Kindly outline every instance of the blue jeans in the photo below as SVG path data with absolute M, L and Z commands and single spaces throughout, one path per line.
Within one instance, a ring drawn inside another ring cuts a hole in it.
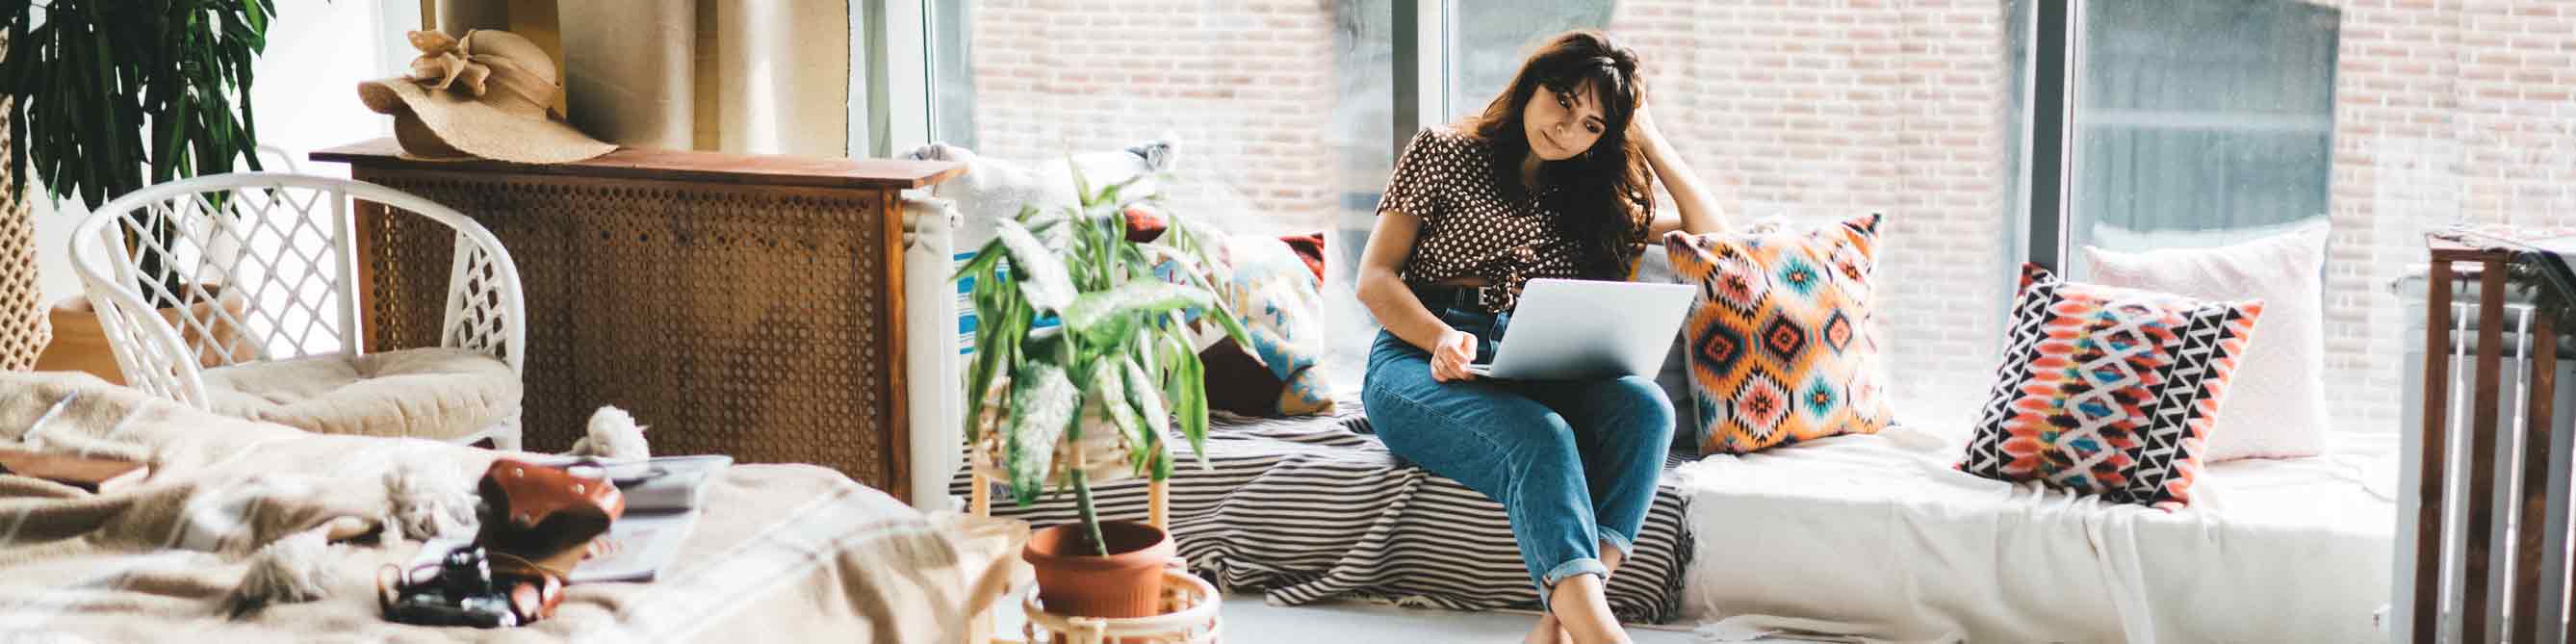
M 1383 330 L 1373 345 L 1363 387 L 1364 403 L 1373 428 L 1390 451 L 1434 473 L 1454 479 L 1503 505 L 1544 607 L 1553 584 L 1575 574 L 1607 575 L 1597 544 L 1605 542 L 1624 555 L 1630 552 L 1653 498 L 1674 427 L 1673 405 L 1651 378 L 1637 376 L 1579 381 L 1435 381 L 1429 371 L 1429 353 Z M 1510 316 L 1430 303 L 1448 325 L 1478 336 L 1478 361 L 1489 360 Z

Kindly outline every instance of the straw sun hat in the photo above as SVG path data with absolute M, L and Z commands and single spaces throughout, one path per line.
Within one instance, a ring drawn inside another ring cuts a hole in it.
M 434 30 L 408 33 L 409 42 L 421 52 L 406 75 L 359 83 L 359 95 L 371 111 L 395 116 L 396 139 L 408 155 L 426 158 L 482 158 L 525 163 L 560 163 L 589 159 L 614 150 L 617 146 L 588 137 L 563 121 L 549 107 L 559 89 L 557 71 L 550 56 L 524 37 L 498 30 L 474 30 L 459 39 Z

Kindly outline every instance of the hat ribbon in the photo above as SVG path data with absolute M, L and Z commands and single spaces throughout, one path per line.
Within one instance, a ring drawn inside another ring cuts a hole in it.
M 471 98 L 488 102 L 495 98 L 506 100 L 502 107 L 544 110 L 551 97 L 552 84 L 525 69 L 516 61 L 503 56 L 471 54 L 471 43 L 476 32 L 468 32 L 462 39 L 436 31 L 412 31 L 407 34 L 409 42 L 422 54 L 410 62 L 410 70 L 406 78 L 430 90 L 456 92 Z M 489 90 L 497 86 L 505 91 L 499 96 L 491 96 Z

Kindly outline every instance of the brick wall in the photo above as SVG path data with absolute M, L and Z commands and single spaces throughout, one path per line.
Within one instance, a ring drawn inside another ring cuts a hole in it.
M 2003 6 L 1995 0 L 1846 0 L 1825 8 L 1784 0 L 1625 0 L 1617 3 L 1608 27 L 1645 55 L 1659 120 L 1702 174 L 1723 185 L 1729 210 L 1752 219 L 1781 215 L 1804 222 L 1874 210 L 1886 213 L 1884 317 L 1901 399 L 1951 418 L 1983 398 L 2008 288 L 2007 73 Z M 2402 332 L 2401 306 L 2385 285 L 2421 256 L 2420 232 L 2456 219 L 2576 226 L 2576 3 L 2565 0 L 2350 0 L 2325 3 L 2343 10 L 2337 69 L 2327 316 L 2329 374 L 2329 395 L 2343 424 L 2381 430 L 2394 428 L 2401 351 L 2416 340 Z M 1332 3 L 1317 0 L 1217 2 L 995 0 L 977 4 L 973 31 L 978 130 L 988 153 L 1033 159 L 1173 132 L 1183 139 L 1182 203 L 1224 216 L 1313 229 L 1333 222 L 1341 193 L 1373 191 L 1383 179 L 1351 180 L 1329 145 L 1342 78 L 1335 77 Z
M 1341 191 L 1327 145 L 1335 101 L 1332 14 L 1328 5 L 1314 0 L 1170 1 L 995 0 L 973 3 L 971 35 L 977 136 L 983 154 L 1008 160 L 1059 159 L 1069 153 L 1122 147 L 1165 135 L 1179 140 L 1179 171 L 1170 191 L 1175 206 L 1203 217 L 1231 220 L 1257 218 L 1305 231 L 1325 228 Z
M 1885 213 L 1878 283 L 1882 336 L 1890 353 L 1896 399 L 1921 413 L 1956 418 L 1970 407 L 1955 402 L 1981 400 L 1991 379 L 2007 290 L 2003 110 L 2008 109 L 2002 11 L 1990 0 L 1855 0 L 1824 8 L 1789 2 L 1701 2 L 1689 0 L 1631 0 L 1617 3 L 1609 28 L 1643 56 L 1656 118 L 1699 173 L 1726 186 L 1725 206 L 1740 222 L 1782 216 L 1803 224 L 1875 211 Z
M 2457 220 L 2535 225 L 2576 225 L 2576 101 L 2570 94 L 2576 75 L 2576 8 L 2561 0 L 2371 0 L 2329 3 L 2344 12 L 2338 55 L 2333 207 L 2334 237 L 2330 251 L 2327 308 L 2329 373 L 2363 373 L 2361 378 L 2331 378 L 2329 392 L 2346 422 L 2393 430 L 2397 421 L 2401 352 L 2421 339 L 2404 331 L 2403 309 L 2387 286 L 2406 266 L 2423 262 L 2421 232 Z

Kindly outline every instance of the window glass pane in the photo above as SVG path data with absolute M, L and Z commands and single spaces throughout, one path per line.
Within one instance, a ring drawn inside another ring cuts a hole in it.
M 1950 3 L 1943 7 L 1769 5 L 1711 1 L 1451 2 L 1448 114 L 1465 115 L 1481 110 L 1513 73 L 1529 46 L 1570 27 L 1601 27 L 1641 54 L 1655 119 L 1738 225 L 1775 220 L 1803 228 L 1876 211 L 1885 215 L 1875 280 L 1878 332 L 1901 417 L 1939 431 L 1960 431 L 1992 382 L 2003 308 L 2010 293 L 2006 267 L 2017 258 L 2006 222 L 2007 11 L 2002 0 Z
M 2250 240 L 2285 222 L 2325 215 L 2333 227 L 2327 252 L 2323 319 L 2328 406 L 2342 431 L 2385 434 L 2401 427 L 2405 352 L 2421 349 L 2422 331 L 2408 328 L 2417 303 L 2400 299 L 2391 282 L 2422 270 L 2423 232 L 2456 223 L 2547 227 L 2576 221 L 2576 6 L 2553 0 L 2506 0 L 2484 3 L 2338 3 L 2338 9 L 2287 0 L 2237 1 L 2192 0 L 2160 3 L 2087 3 L 2080 125 L 2077 240 L 2124 248 L 2205 245 Z
M 1524 57 L 1537 45 L 1562 32 L 1575 29 L 1601 29 L 1607 27 L 1614 2 L 1607 0 L 1489 0 L 1449 3 L 1446 65 L 1448 69 L 1446 113 L 1454 120 L 1481 113 L 1513 77 Z
M 1228 0 L 1165 2 L 1111 11 L 1091 2 L 1033 3 L 975 0 L 931 0 L 933 138 L 973 148 L 984 157 L 1036 163 L 1168 136 L 1176 142 L 1176 180 L 1163 184 L 1175 210 L 1236 234 L 1273 235 L 1327 232 L 1331 340 L 1340 348 L 1335 371 L 1349 374 L 1335 385 L 1356 388 L 1360 357 L 1373 330 L 1348 286 L 1378 193 L 1391 169 L 1391 5 L 1388 1 Z
M 2074 119 L 2067 270 L 2081 280 L 2089 268 L 2079 249 L 2085 245 L 2123 251 L 2224 246 L 2274 235 L 2329 217 L 2334 160 L 2334 104 L 2340 11 L 2293 0 L 2178 0 L 2161 3 L 2087 3 L 2081 15 Z M 2354 376 L 2325 378 L 2330 411 L 2345 425 L 2387 431 L 2395 413 L 2394 362 L 2383 360 L 2374 370 L 2367 343 L 2349 341 L 2367 330 L 2355 324 L 2332 331 L 2348 340 L 2329 341 L 2324 373 L 2348 373 Z M 2362 279 L 2330 284 L 2322 304 L 2353 300 L 2369 288 Z M 2351 264 L 2330 260 L 2324 273 L 2330 277 Z M 2290 315 L 2302 309 L 2274 306 L 2265 315 Z
M 2327 215 L 2337 11 L 2290 0 L 2178 0 L 2158 3 L 2110 2 L 2085 5 L 2077 116 L 2074 242 L 2123 250 L 2229 244 L 2292 223 Z M 2069 262 L 2080 278 L 2082 262 Z
M 2338 10 L 2291 0 L 2176 0 L 2157 3 L 2087 3 L 2083 10 L 2074 108 L 2069 249 L 2061 255 L 2072 277 L 2086 279 L 2089 266 L 2079 249 L 2086 244 L 2119 251 L 2216 247 L 2284 233 L 2329 216 Z M 2327 378 L 2328 397 L 2355 402 L 2372 388 L 2369 377 Z M 2345 364 L 2354 372 L 2395 373 L 2395 363 L 2373 372 L 2359 365 L 2371 360 L 2362 346 L 2347 344 L 2325 364 Z M 2343 406 L 2341 416 L 2361 427 L 2374 412 L 2366 404 Z M 2319 310 L 2273 306 L 2267 316 Z

